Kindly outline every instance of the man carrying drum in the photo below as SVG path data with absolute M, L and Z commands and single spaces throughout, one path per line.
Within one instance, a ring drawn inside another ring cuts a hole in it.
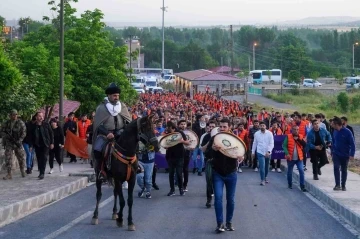
M 231 158 L 225 155 L 221 151 L 221 146 L 214 143 L 215 137 L 212 137 L 208 145 L 205 153 L 208 158 L 212 158 L 213 172 L 213 184 L 214 190 L 215 204 L 214 202 L 217 224 L 216 232 L 219 233 L 223 232 L 226 230 L 230 231 L 234 231 L 232 224 L 232 220 L 234 211 L 235 203 L 235 192 L 237 180 L 237 167 L 238 163 L 243 161 L 244 157 L 242 156 L 235 158 Z M 220 120 L 220 127 L 219 125 L 220 132 L 229 132 L 230 126 L 230 122 L 227 118 Z M 223 221 L 223 205 L 222 201 L 223 197 L 223 190 L 225 184 L 226 190 L 226 198 L 227 202 L 226 211 L 226 227 L 224 226 Z

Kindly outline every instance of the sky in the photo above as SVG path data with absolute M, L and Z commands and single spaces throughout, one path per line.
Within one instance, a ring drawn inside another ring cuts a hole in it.
M 276 23 L 284 21 L 302 19 L 308 17 L 337 16 L 350 16 L 359 17 L 360 0 L 165 0 L 165 4 L 168 8 L 165 14 L 166 25 L 173 25 L 186 24 L 193 25 L 222 24 L 244 24 L 267 23 Z M 157 24 L 161 25 L 161 14 L 162 0 L 80 0 L 75 6 L 79 13 L 88 10 L 100 9 L 105 15 L 105 22 L 145 23 L 144 22 Z M 46 3 L 50 0 L 0 0 L 0 15 L 9 20 L 30 16 L 32 19 L 41 20 L 43 15 L 50 15 L 49 7 Z

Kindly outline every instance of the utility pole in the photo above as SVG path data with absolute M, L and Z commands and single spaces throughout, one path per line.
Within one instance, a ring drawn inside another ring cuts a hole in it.
M 255 70 L 255 48 L 257 45 L 256 41 L 253 45 L 253 70 Z
M 234 56 L 233 41 L 233 25 L 230 25 L 230 31 L 231 43 L 230 41 L 231 45 L 231 75 L 234 75 Z
M 353 55 L 353 60 L 352 58 L 353 62 L 351 63 L 353 63 L 352 67 L 354 72 L 355 67 L 355 44 L 356 46 L 360 44 L 357 42 L 353 44 L 353 50 L 352 48 L 353 52 L 352 51 Z
M 129 62 L 130 76 L 129 80 L 131 83 L 132 75 L 132 56 L 131 58 L 132 50 L 132 39 L 133 35 L 129 35 L 129 40 L 130 38 L 129 45 L 129 51 L 130 49 L 129 58 Z
M 282 75 L 283 69 L 283 61 L 282 52 L 281 55 L 281 69 L 280 67 L 281 71 L 281 96 L 283 93 L 283 73 Z
M 164 18 L 165 12 L 167 7 L 165 7 L 165 0 L 163 0 L 163 5 L 161 9 L 162 11 L 162 69 L 161 74 L 163 78 L 164 72 L 164 43 L 165 39 L 164 28 Z
M 59 112 L 59 118 L 60 124 L 62 127 L 63 123 L 63 112 L 64 84 L 64 0 L 61 0 L 60 3 L 60 90 L 59 95 L 60 93 Z
M 248 62 L 249 72 L 250 74 L 251 68 L 251 67 L 250 54 L 248 57 Z

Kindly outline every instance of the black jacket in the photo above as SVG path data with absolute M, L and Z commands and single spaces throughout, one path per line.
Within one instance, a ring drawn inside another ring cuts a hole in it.
M 23 143 L 30 145 L 31 143 L 31 136 L 33 132 L 34 124 L 32 121 L 27 121 L 29 122 L 25 123 L 27 131 L 26 136 L 23 141 Z
M 197 135 L 200 140 L 201 137 L 205 132 L 206 131 L 205 128 L 201 128 L 200 126 L 200 122 L 198 121 L 197 121 L 193 124 L 192 129 Z
M 41 125 L 34 124 L 31 135 L 31 140 L 30 145 L 31 147 L 35 146 L 40 147 L 46 146 L 44 147 L 50 147 L 51 144 L 54 144 L 54 136 L 53 131 L 49 123 L 45 122 L 42 122 Z M 40 146 L 39 144 L 40 141 Z

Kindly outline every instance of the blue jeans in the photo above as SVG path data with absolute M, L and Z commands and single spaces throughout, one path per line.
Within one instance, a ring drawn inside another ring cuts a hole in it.
M 348 166 L 349 158 L 343 158 L 333 154 L 333 162 L 334 172 L 335 182 L 336 186 L 340 186 L 340 169 L 341 171 L 341 186 L 345 187 L 347 178 L 347 170 Z
M 292 175 L 294 166 L 296 165 L 298 169 L 300 177 L 300 186 L 305 186 L 304 177 L 304 170 L 303 161 L 301 160 L 291 160 L 286 162 L 288 167 L 287 172 L 287 176 L 288 184 L 291 185 L 292 185 Z
M 214 170 L 213 169 L 212 182 L 213 182 L 214 194 L 215 201 L 214 202 L 216 217 L 217 222 L 218 224 L 223 223 L 223 201 L 222 203 L 223 195 L 223 189 L 225 184 L 226 190 L 226 202 L 227 200 L 226 209 L 226 222 L 231 222 L 233 217 L 234 210 L 235 204 L 235 192 L 237 180 L 237 174 L 236 172 L 223 176 L 219 174 Z
M 198 172 L 202 172 L 202 170 L 204 163 L 204 158 L 203 151 L 198 147 L 196 147 L 193 152 L 192 156 L 194 167 L 198 169 Z M 200 155 L 200 163 L 199 160 L 197 158 L 198 155 Z
M 268 174 L 269 168 L 269 164 L 270 158 L 271 157 L 265 158 L 265 156 L 259 153 L 255 153 L 257 154 L 258 163 L 259 165 L 259 169 L 261 181 L 264 181 Z
M 154 162 L 152 163 L 144 163 L 140 161 L 138 163 L 144 168 L 144 172 L 137 174 L 137 182 L 140 188 L 142 189 L 146 189 L 146 192 L 150 192 L 152 187 L 152 176 L 154 164 Z
M 32 168 L 32 161 L 33 151 L 32 153 L 33 149 L 32 150 L 31 152 L 30 149 L 29 144 L 23 143 L 23 145 L 26 155 L 26 166 L 28 169 Z

